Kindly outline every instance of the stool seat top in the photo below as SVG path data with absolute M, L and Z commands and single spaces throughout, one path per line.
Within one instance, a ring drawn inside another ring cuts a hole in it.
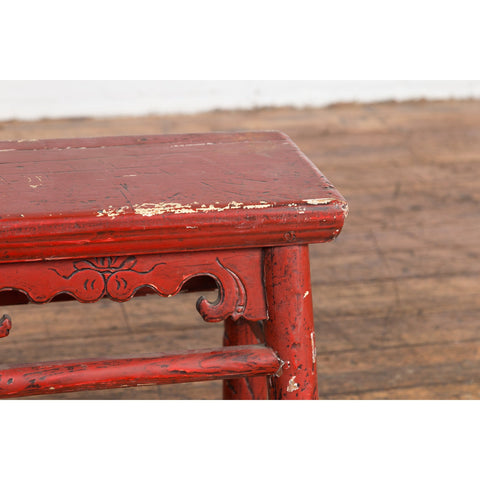
M 0 142 L 0 262 L 48 259 L 204 250 L 311 243 L 331 240 L 341 231 L 348 207 L 343 197 L 287 136 L 279 131 L 112 137 Z

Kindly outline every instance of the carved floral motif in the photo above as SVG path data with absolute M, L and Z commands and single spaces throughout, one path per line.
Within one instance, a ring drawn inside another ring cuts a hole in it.
M 4 264 L 0 265 L 0 290 L 17 290 L 25 293 L 32 302 L 45 303 L 60 293 L 68 293 L 80 302 L 94 302 L 104 297 L 108 297 L 116 301 L 126 301 L 133 297 L 140 288 L 149 287 L 160 295 L 169 296 L 177 294 L 188 280 L 198 276 L 208 276 L 214 279 L 218 287 L 218 297 L 213 303 L 201 296 L 197 302 L 197 309 L 206 321 L 216 322 L 231 318 L 235 320 L 242 318 L 253 320 L 264 320 L 267 314 L 262 279 L 263 266 L 261 249 L 245 249 L 236 251 L 202 252 L 179 254 L 147 255 L 47 261 Z

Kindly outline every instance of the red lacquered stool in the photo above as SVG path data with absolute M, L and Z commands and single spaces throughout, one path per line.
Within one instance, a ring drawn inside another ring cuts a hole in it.
M 200 290 L 212 278 L 220 290 L 215 303 L 199 297 L 196 308 L 207 322 L 225 322 L 225 339 L 223 348 L 121 358 L 99 358 L 12 366 L 0 371 L 0 398 L 144 385 L 223 379 L 225 399 L 317 399 L 316 361 L 308 243 L 329 241 L 340 233 L 347 210 L 346 201 L 285 134 L 277 132 L 252 132 L 153 136 L 139 136 L 9 142 L 0 142 L 0 287 L 4 304 L 15 303 L 15 291 L 25 293 L 31 302 L 44 303 L 67 294 L 81 302 L 94 302 L 104 297 L 123 302 L 148 289 L 166 297 L 179 293 L 195 277 Z M 0 336 L 6 336 L 12 327 L 11 319 L 4 315 L 0 320 Z

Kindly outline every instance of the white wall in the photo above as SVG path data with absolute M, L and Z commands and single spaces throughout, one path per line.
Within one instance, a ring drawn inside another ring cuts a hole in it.
M 17 81 L 4 80 L 0 82 L 0 120 L 19 119 L 30 119 L 81 116 L 137 115 L 151 114 L 190 113 L 214 109 L 245 108 L 264 106 L 323 106 L 331 103 L 351 101 L 368 102 L 386 100 L 401 100 L 421 98 L 431 99 L 444 98 L 480 98 L 480 81 L 284 81 L 198 81 L 194 80 L 168 81 Z

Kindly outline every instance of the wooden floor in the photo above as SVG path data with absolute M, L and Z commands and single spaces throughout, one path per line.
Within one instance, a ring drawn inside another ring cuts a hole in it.
M 0 139 L 18 139 L 259 129 L 279 129 L 288 134 L 348 199 L 351 211 L 343 231 L 334 243 L 310 246 L 320 395 L 325 399 L 480 399 L 480 101 L 444 101 L 335 106 L 323 109 L 261 109 L 252 111 L 214 112 L 189 116 L 158 116 L 100 119 L 78 118 L 32 122 L 0 122 Z M 121 304 L 105 301 L 90 306 L 69 302 L 38 306 L 23 305 L 3 309 L 12 315 L 14 325 L 10 336 L 0 341 L 0 364 L 132 353 L 140 353 L 215 346 L 221 344 L 222 326 L 203 323 L 194 307 L 196 297 L 190 294 L 167 299 L 152 296 Z M 221 397 L 221 382 L 202 383 L 58 395 L 47 398 L 142 399 L 216 399 Z

